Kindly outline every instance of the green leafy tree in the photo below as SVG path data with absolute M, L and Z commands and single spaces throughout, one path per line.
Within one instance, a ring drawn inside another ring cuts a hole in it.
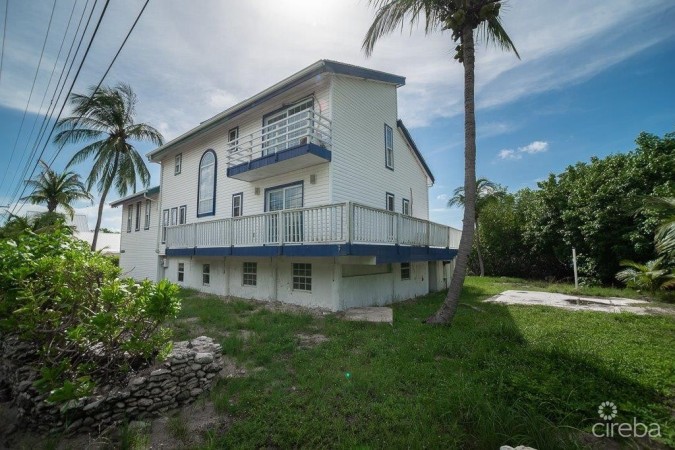
M 452 39 L 456 44 L 454 58 L 464 67 L 465 143 L 465 172 L 464 187 L 466 193 L 462 234 L 454 271 L 446 299 L 440 309 L 432 316 L 427 319 L 426 323 L 450 323 L 455 314 L 467 269 L 468 262 L 473 242 L 476 199 L 475 187 L 476 133 L 474 83 L 475 77 L 475 33 L 489 43 L 494 43 L 500 48 L 518 54 L 512 41 L 502 26 L 499 14 L 502 2 L 498 0 L 369 0 L 376 9 L 375 18 L 363 41 L 363 48 L 367 55 L 371 54 L 377 41 L 381 38 L 399 29 L 408 21 L 412 28 L 420 20 L 424 20 L 426 34 L 435 31 L 450 31 Z
M 497 200 L 500 196 L 504 195 L 504 188 L 486 178 L 480 178 L 476 180 L 476 199 L 474 219 L 474 225 L 476 229 L 475 240 L 475 249 L 478 257 L 480 276 L 485 276 L 485 272 L 484 263 L 481 251 L 481 247 L 479 227 L 479 220 L 481 212 L 487 206 Z M 460 186 L 453 191 L 453 195 L 448 201 L 448 207 L 457 206 L 464 207 L 466 199 L 464 187 Z
M 42 159 L 40 163 L 43 169 L 41 173 L 34 178 L 25 182 L 32 190 L 31 194 L 22 198 L 23 201 L 28 201 L 33 204 L 42 204 L 46 205 L 48 212 L 52 213 L 56 211 L 57 207 L 61 206 L 72 219 L 75 212 L 71 204 L 78 200 L 88 200 L 93 203 L 93 198 L 80 180 L 79 175 L 71 171 L 67 171 L 58 173 L 49 167 Z
M 55 143 L 62 145 L 85 142 L 90 142 L 75 154 L 69 162 L 69 166 L 90 159 L 94 161 L 91 171 L 86 181 L 90 191 L 95 183 L 101 195 L 91 248 L 95 250 L 100 229 L 103 210 L 108 194 L 113 185 L 119 195 L 125 196 L 130 189 L 135 192 L 138 178 L 146 188 L 150 181 L 150 175 L 142 157 L 131 143 L 135 141 L 148 141 L 161 146 L 164 140 L 160 132 L 150 125 L 143 123 L 136 123 L 134 118 L 137 98 L 130 86 L 126 84 L 119 84 L 113 87 L 92 88 L 88 95 L 71 94 L 70 101 L 74 109 L 74 115 L 58 121 L 59 132 L 54 139 Z
M 635 214 L 638 205 L 643 204 L 645 197 L 653 196 L 670 197 L 675 188 L 675 135 L 669 133 L 663 138 L 642 132 L 636 140 L 637 147 L 633 152 L 614 154 L 602 159 L 593 157 L 589 163 L 577 163 L 558 175 L 551 174 L 547 180 L 537 183 L 539 187 L 524 229 L 525 241 L 539 251 L 553 256 L 571 268 L 571 248 L 575 247 L 579 255 L 579 269 L 586 282 L 593 283 L 599 282 L 610 283 L 619 269 L 619 260 L 647 261 L 654 258 L 653 235 L 660 221 L 658 214 L 644 209 Z
M 675 262 L 675 198 L 657 197 L 651 197 L 646 200 L 646 208 L 656 210 L 660 221 L 655 234 L 655 246 L 658 253 L 671 262 Z

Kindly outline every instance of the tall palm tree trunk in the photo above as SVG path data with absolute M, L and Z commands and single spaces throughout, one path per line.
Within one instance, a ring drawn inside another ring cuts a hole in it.
M 483 259 L 481 249 L 480 235 L 478 221 L 478 217 L 476 217 L 475 222 L 475 241 L 478 260 L 479 264 L 480 276 L 483 277 L 485 276 L 484 262 Z
M 106 198 L 113 181 L 113 177 L 117 170 L 119 162 L 119 153 L 116 153 L 111 174 L 113 174 L 106 182 L 102 193 L 98 208 L 97 220 L 94 231 L 91 248 L 92 252 L 96 250 L 97 241 L 99 232 L 101 225 L 103 209 L 105 204 Z
M 426 323 L 439 324 L 447 324 L 451 322 L 456 312 L 467 268 L 468 261 L 472 246 L 475 232 L 476 178 L 475 164 L 476 158 L 476 136 L 474 86 L 474 71 L 475 59 L 473 29 L 465 25 L 462 31 L 462 42 L 464 73 L 465 135 L 465 178 L 464 182 L 465 198 L 462 233 L 450 286 L 444 302 L 436 313 L 427 319 Z

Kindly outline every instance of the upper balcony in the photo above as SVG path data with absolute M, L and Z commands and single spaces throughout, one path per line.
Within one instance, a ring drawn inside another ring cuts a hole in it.
M 372 257 L 377 264 L 399 261 L 448 260 L 454 257 L 459 243 L 460 231 L 447 226 L 400 214 L 354 203 L 341 203 L 321 206 L 277 211 L 248 216 L 199 222 L 166 227 L 166 255 L 239 256 L 345 256 Z
M 310 109 L 306 109 L 296 113 L 268 119 L 265 126 L 248 135 L 242 136 L 228 144 L 227 155 L 227 177 L 250 182 L 331 161 L 331 120 Z

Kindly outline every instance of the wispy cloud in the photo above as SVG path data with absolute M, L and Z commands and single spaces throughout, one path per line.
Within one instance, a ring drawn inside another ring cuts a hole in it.
M 522 159 L 525 154 L 529 154 L 530 155 L 545 152 L 547 151 L 549 146 L 548 142 L 544 141 L 534 141 L 522 147 L 519 147 L 515 150 L 511 149 L 502 149 L 498 154 L 498 158 L 504 160 L 517 160 Z

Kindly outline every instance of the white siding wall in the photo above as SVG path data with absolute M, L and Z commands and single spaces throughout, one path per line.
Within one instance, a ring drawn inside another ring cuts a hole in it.
M 410 264 L 411 276 L 410 280 L 401 280 L 400 264 L 392 264 L 392 272 L 385 274 L 344 277 L 340 280 L 339 296 L 343 309 L 355 307 L 383 305 L 427 294 L 429 290 L 428 279 L 428 262 L 414 262 Z
M 243 136 L 260 128 L 265 114 L 276 110 L 283 106 L 313 95 L 315 99 L 315 111 L 330 117 L 331 113 L 329 105 L 329 84 L 327 76 L 322 76 L 319 81 L 301 86 L 269 102 L 263 107 L 236 118 L 230 123 L 224 124 L 194 140 L 179 146 L 162 160 L 162 210 L 187 205 L 187 223 L 231 217 L 231 204 L 232 194 L 243 192 L 243 215 L 251 215 L 264 212 L 265 189 L 271 187 L 297 182 L 304 181 L 304 206 L 313 206 L 330 203 L 329 190 L 329 162 L 323 164 L 252 182 L 241 181 L 227 177 L 227 150 L 228 131 L 232 128 L 239 126 L 239 136 Z M 196 218 L 198 172 L 199 162 L 204 152 L 209 149 L 213 149 L 217 155 L 216 198 L 215 216 Z M 174 175 L 175 156 L 182 152 L 182 170 L 180 175 Z M 310 175 L 316 175 L 316 184 L 310 184 Z M 259 188 L 259 195 L 255 195 L 255 188 Z
M 273 258 L 236 257 L 218 258 L 194 257 L 168 257 L 169 265 L 165 273 L 168 279 L 183 286 L 218 295 L 255 299 L 265 301 L 277 301 L 309 307 L 319 307 L 335 311 L 339 309 L 338 294 L 339 279 L 336 280 L 336 266 L 331 258 L 287 258 L 283 257 Z M 293 290 L 292 263 L 310 263 L 312 267 L 312 292 Z M 243 266 L 243 262 L 258 262 L 257 286 L 243 286 Z M 202 285 L 203 264 L 211 264 L 211 274 L 209 286 Z M 184 282 L 178 282 L 177 272 L 179 263 L 184 263 Z
M 401 212 L 402 198 L 411 199 L 412 216 L 428 219 L 428 190 L 426 174 L 406 144 L 397 127 L 397 94 L 395 86 L 382 83 L 335 75 L 332 89 L 333 107 L 333 159 L 331 164 L 332 190 L 332 198 L 333 202 L 356 201 L 374 207 L 385 209 L 385 193 L 389 192 L 395 194 L 395 212 Z M 385 167 L 384 124 L 392 126 L 394 138 L 394 171 Z
M 159 203 L 156 196 L 151 199 L 150 229 L 144 230 L 145 198 L 125 203 L 118 207 L 123 208 L 122 217 L 120 253 L 120 266 L 125 276 L 130 276 L 137 280 L 148 279 L 156 281 L 157 277 L 159 260 L 156 252 L 157 244 L 157 233 L 160 216 Z M 135 204 L 141 200 L 141 226 L 139 231 L 135 230 L 136 210 Z M 130 205 L 133 206 L 132 226 L 131 232 L 127 232 L 127 221 Z

